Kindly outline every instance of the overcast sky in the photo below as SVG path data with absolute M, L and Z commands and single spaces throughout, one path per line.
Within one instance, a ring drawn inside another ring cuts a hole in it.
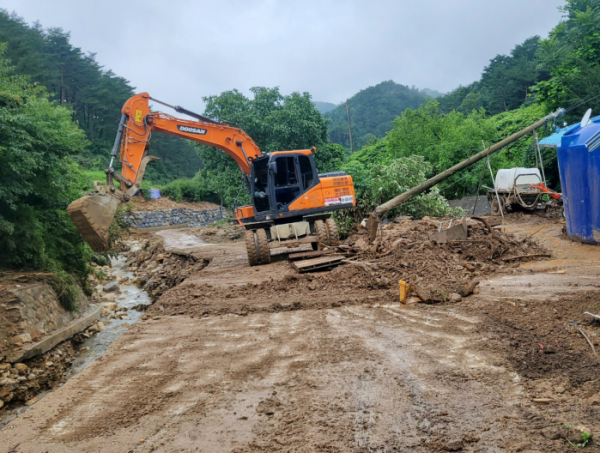
M 98 60 L 103 66 L 128 79 L 137 91 L 146 91 L 156 98 L 194 110 L 203 110 L 202 97 L 235 88 L 245 92 L 252 86 L 279 86 L 285 95 L 293 91 L 309 91 L 315 100 L 340 103 L 360 90 L 390 79 L 402 84 L 445 92 L 478 79 L 485 65 L 498 53 L 508 53 L 515 45 L 536 34 L 545 37 L 562 16 L 557 9 L 565 0 L 242 0 L 144 0 L 0 0 L 0 7 L 17 13 L 30 23 L 38 20 L 46 27 L 60 27 L 71 32 L 72 43 L 86 52 L 95 52 Z

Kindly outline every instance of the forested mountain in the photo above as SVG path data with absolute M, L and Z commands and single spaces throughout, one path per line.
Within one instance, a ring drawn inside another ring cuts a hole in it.
M 45 87 L 54 101 L 71 109 L 73 118 L 85 132 L 90 143 L 85 153 L 75 157 L 84 169 L 104 169 L 108 162 L 109 153 L 113 143 L 123 103 L 135 92 L 127 80 L 102 67 L 95 59 L 95 55 L 73 46 L 68 33 L 59 28 L 44 29 L 40 22 L 30 26 L 15 14 L 0 9 L 0 43 L 7 43 L 6 56 L 15 68 L 15 74 L 28 76 L 31 81 Z M 152 153 L 162 158 L 164 162 L 150 165 L 146 174 L 149 180 L 165 182 L 180 177 L 192 177 L 202 164 L 191 144 L 185 141 L 162 137 L 152 142 Z
M 337 106 L 338 105 L 328 102 L 313 101 L 313 104 L 318 111 L 323 114 L 328 112 L 336 108 Z
M 487 113 L 491 115 L 517 108 L 525 103 L 532 101 L 531 88 L 538 82 L 550 79 L 550 73 L 541 67 L 538 56 L 538 51 L 540 44 L 540 36 L 533 36 L 514 48 L 509 55 L 496 55 L 484 69 L 480 80 L 465 87 L 461 86 L 440 98 L 440 104 L 443 111 L 455 110 L 465 113 L 484 107 Z
M 353 145 L 356 150 L 369 143 L 383 137 L 385 133 L 392 129 L 392 121 L 407 108 L 417 109 L 427 98 L 426 94 L 415 88 L 410 88 L 390 80 L 362 90 L 348 100 L 352 130 Z M 331 121 L 328 128 L 331 141 L 343 145 L 346 149 L 350 149 L 350 143 L 346 103 L 323 115 Z
M 594 96 L 600 88 L 600 0 L 567 0 L 565 6 L 560 8 L 564 15 L 564 20 L 551 31 L 548 38 L 541 40 L 539 36 L 531 37 L 515 47 L 509 55 L 496 55 L 484 69 L 480 80 L 465 87 L 459 87 L 440 99 L 440 107 L 445 113 L 454 110 L 467 114 L 474 109 L 485 108 L 487 115 L 493 115 L 536 102 L 544 104 L 551 110 L 561 107 L 568 108 L 581 102 L 581 107 L 572 109 L 568 120 L 576 120 L 587 108 L 592 107 L 597 113 L 600 109 L 600 99 Z
M 563 8 L 564 18 L 550 33 L 548 38 L 543 40 L 533 37 L 516 46 L 509 55 L 499 55 L 493 58 L 483 72 L 481 79 L 466 87 L 460 87 L 440 98 L 431 100 L 417 108 L 406 110 L 394 120 L 393 127 L 385 138 L 359 150 L 347 158 L 343 168 L 353 176 L 360 214 L 356 218 L 362 218 L 382 201 L 410 187 L 405 185 L 405 178 L 423 170 L 426 179 L 481 151 L 483 144 L 494 143 L 520 130 L 560 107 L 567 109 L 566 122 L 578 121 L 588 108 L 600 114 L 600 0 L 567 0 Z M 477 192 L 481 179 L 483 186 L 493 186 L 486 164 L 482 161 L 439 184 L 428 195 L 435 195 L 438 190 L 447 198 L 457 198 Z M 490 157 L 493 173 L 502 168 L 536 166 L 533 137 L 528 135 Z M 560 192 L 560 181 L 555 148 L 543 148 L 542 153 L 548 186 Z M 400 212 L 417 216 L 419 211 L 410 202 L 400 207 Z M 549 124 L 537 132 L 541 135 L 551 133 L 555 125 Z M 426 205 L 429 213 L 434 206 L 428 200 Z

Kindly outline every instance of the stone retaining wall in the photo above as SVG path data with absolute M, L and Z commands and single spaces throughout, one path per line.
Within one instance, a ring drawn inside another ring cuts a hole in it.
M 449 200 L 450 207 L 460 207 L 464 210 L 466 215 L 476 215 L 488 214 L 492 211 L 488 200 L 486 195 L 480 195 L 478 200 L 476 196 L 468 196 L 461 199 L 455 200 Z M 475 213 L 473 214 L 473 209 L 476 205 Z
M 89 302 L 81 292 L 78 301 L 79 310 L 75 312 L 67 311 L 62 307 L 54 290 L 46 283 L 34 281 L 0 284 L 0 360 L 14 361 L 36 343 L 57 331 L 66 327 L 79 318 L 88 310 Z
M 176 209 L 164 210 L 142 211 L 130 212 L 125 214 L 125 220 L 132 228 L 151 228 L 180 225 L 186 224 L 190 227 L 200 227 L 208 225 L 222 219 L 228 215 L 226 209 L 196 210 L 184 208 L 174 208 Z

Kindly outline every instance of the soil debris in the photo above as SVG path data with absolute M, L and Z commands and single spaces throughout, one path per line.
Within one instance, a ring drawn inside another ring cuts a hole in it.
M 201 258 L 210 254 L 193 253 L 189 255 L 166 252 L 159 238 L 155 237 L 130 260 L 131 268 L 154 300 L 160 299 L 159 304 L 150 308 L 145 316 L 176 315 L 208 316 L 235 313 L 272 312 L 313 308 L 326 308 L 365 303 L 386 303 L 399 301 L 398 282 L 404 279 L 412 289 L 412 295 L 427 303 L 456 303 L 473 293 L 478 292 L 477 285 L 481 278 L 497 271 L 516 272 L 520 262 L 536 259 L 531 255 L 548 254 L 546 250 L 531 237 L 519 239 L 508 233 L 489 229 L 481 222 L 468 220 L 468 234 L 470 242 L 452 242 L 437 244 L 428 239 L 438 228 L 438 221 L 428 218 L 417 221 L 404 220 L 400 223 L 390 223 L 383 226 L 381 236 L 372 244 L 368 244 L 365 235 L 360 232 L 347 239 L 339 248 L 348 256 L 345 265 L 326 272 L 307 274 L 297 274 L 288 261 L 255 268 L 246 268 L 249 273 L 257 272 L 263 276 L 262 281 L 223 285 L 208 283 L 207 278 L 184 285 L 179 284 L 214 261 L 210 268 L 217 272 L 221 253 L 226 254 L 228 250 L 214 251 L 211 259 Z M 211 233 L 209 228 L 194 233 L 203 237 L 229 238 L 231 226 L 227 226 L 226 234 Z M 508 263 L 502 260 L 508 256 L 517 258 Z M 274 266 L 285 274 L 273 273 Z M 221 272 L 230 272 L 226 266 Z
M 182 208 L 188 209 L 201 210 L 218 209 L 220 206 L 209 202 L 176 202 L 167 197 L 162 197 L 158 199 L 151 199 L 147 200 L 140 196 L 133 196 L 128 205 L 132 211 L 147 211 L 162 210 Z
M 127 263 L 136 276 L 134 282 L 147 291 L 152 300 L 156 300 L 167 290 L 180 284 L 190 275 L 199 271 L 208 265 L 209 260 L 197 256 L 193 254 L 166 252 L 162 245 L 162 238 L 153 235 L 150 240 L 146 242 L 140 251 L 132 253 L 132 257 Z

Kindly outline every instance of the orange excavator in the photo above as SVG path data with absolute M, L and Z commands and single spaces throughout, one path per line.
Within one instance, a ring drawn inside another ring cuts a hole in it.
M 212 120 L 178 106 L 172 106 L 152 98 L 148 93 L 141 93 L 130 98 L 123 106 L 121 119 L 111 155 L 109 167 L 105 172 L 107 176 L 106 185 L 94 183 L 94 193 L 74 201 L 68 207 L 68 213 L 85 240 L 95 252 L 106 251 L 109 246 L 109 228 L 120 204 L 125 203 L 140 189 L 147 164 L 158 159 L 148 153 L 152 131 L 163 133 L 212 146 L 228 154 L 239 166 L 243 174 L 242 178 L 251 196 L 252 204 L 234 209 L 237 222 L 246 228 L 245 239 L 250 265 L 266 264 L 271 261 L 270 249 L 282 247 L 294 247 L 304 244 L 311 244 L 314 250 L 339 244 L 339 235 L 335 222 L 330 216 L 331 211 L 354 207 L 356 202 L 352 177 L 342 172 L 318 174 L 313 155 L 315 148 L 298 150 L 263 153 L 250 137 L 241 129 L 231 124 Z M 150 101 L 164 105 L 196 120 L 180 119 L 164 113 L 150 111 Z M 120 150 L 121 174 L 117 174 L 113 166 Z

